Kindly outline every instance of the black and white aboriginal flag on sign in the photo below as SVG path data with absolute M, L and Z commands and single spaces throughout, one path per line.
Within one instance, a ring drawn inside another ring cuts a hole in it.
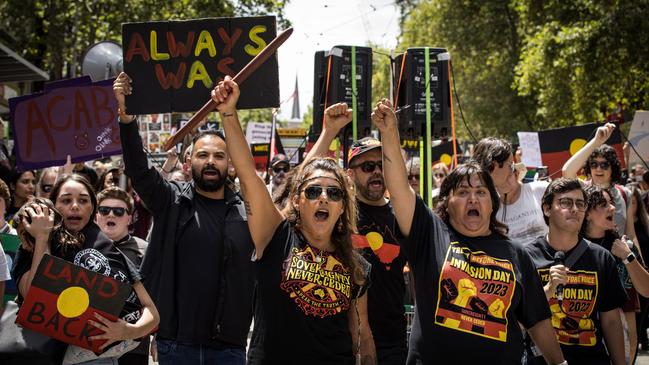
M 94 319 L 94 313 L 98 314 L 113 321 L 117 319 L 131 290 L 130 285 L 100 274 L 93 272 L 51 255 L 45 255 L 40 263 L 27 296 L 18 313 L 16 322 L 23 327 L 56 339 L 100 353 L 99 348 L 106 340 L 91 341 L 87 338 L 104 332 L 88 323 L 88 319 Z

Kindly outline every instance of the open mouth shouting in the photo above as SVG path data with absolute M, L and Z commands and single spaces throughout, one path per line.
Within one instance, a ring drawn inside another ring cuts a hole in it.
M 326 222 L 328 219 L 330 214 L 328 210 L 323 208 L 321 208 L 316 211 L 314 215 L 316 223 L 317 222 Z

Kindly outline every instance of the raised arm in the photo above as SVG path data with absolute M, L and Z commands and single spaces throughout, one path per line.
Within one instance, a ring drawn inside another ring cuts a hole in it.
M 24 217 L 20 217 L 21 221 L 19 224 L 23 224 L 26 230 L 35 240 L 31 265 L 30 269 L 22 275 L 18 284 L 18 289 L 22 297 L 26 297 L 40 262 L 45 254 L 50 254 L 49 237 L 53 228 L 54 220 L 54 212 L 49 210 L 47 206 L 39 204 L 34 204 L 24 210 L 30 217 L 29 221 Z
M 400 140 L 397 121 L 392 105 L 386 98 L 378 102 L 372 114 L 372 121 L 381 133 L 382 144 L 383 148 L 383 172 L 385 177 L 386 185 L 391 197 L 391 201 L 400 230 L 405 237 L 409 236 L 414 214 L 416 196 L 414 191 L 410 186 L 407 180 L 407 170 L 400 151 Z
M 240 124 L 237 113 L 236 106 L 240 93 L 238 85 L 227 75 L 225 80 L 219 83 L 212 92 L 212 99 L 218 104 L 217 108 L 221 116 L 227 140 L 228 153 L 237 173 L 244 198 L 250 232 L 256 249 L 256 257 L 260 258 L 278 226 L 284 218 L 274 204 L 268 191 L 262 179 L 257 175 L 253 158 Z
M 616 126 L 612 123 L 606 123 L 605 125 L 598 128 L 594 137 L 582 148 L 576 153 L 563 165 L 562 170 L 563 177 L 573 178 L 577 177 L 578 172 L 584 165 L 588 158 L 594 150 L 605 143 L 611 135 Z
M 340 130 L 352 120 L 352 109 L 349 109 L 346 103 L 339 103 L 329 106 L 325 111 L 322 132 L 313 147 L 304 159 L 306 161 L 313 157 L 320 156 L 325 156 L 332 141 L 338 134 Z

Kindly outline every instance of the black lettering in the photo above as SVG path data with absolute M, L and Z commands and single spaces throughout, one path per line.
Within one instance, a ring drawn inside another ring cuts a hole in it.
M 59 314 L 57 313 L 55 313 L 52 317 L 45 325 L 45 327 L 47 327 L 51 325 L 53 326 L 54 331 L 58 332 L 59 320 Z
M 80 319 L 78 318 L 70 318 L 64 323 L 63 327 L 63 331 L 64 335 L 65 335 L 72 338 L 75 337 L 74 333 L 69 332 L 68 328 L 70 325 L 71 324 L 78 321 Z
M 37 324 L 41 324 L 45 321 L 45 317 L 43 316 L 43 312 L 45 308 L 44 304 L 39 302 L 35 302 L 33 306 L 32 306 L 28 315 L 27 316 L 27 321 L 31 323 Z

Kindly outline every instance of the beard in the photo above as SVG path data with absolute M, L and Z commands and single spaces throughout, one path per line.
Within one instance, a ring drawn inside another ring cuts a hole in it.
M 362 197 L 369 201 L 377 201 L 383 198 L 386 190 L 385 184 L 384 180 L 382 176 L 371 176 L 365 184 L 357 183 L 355 184 L 358 191 Z M 370 182 L 381 181 L 382 185 L 381 189 L 372 189 L 370 186 Z
M 225 184 L 226 180 L 225 178 L 226 172 L 218 170 L 215 166 L 211 165 L 207 165 L 199 172 L 197 167 L 192 166 L 192 176 L 193 180 L 197 187 L 204 191 L 209 192 L 215 192 L 221 189 Z M 203 174 L 208 171 L 215 172 L 215 180 L 207 180 L 203 178 Z

